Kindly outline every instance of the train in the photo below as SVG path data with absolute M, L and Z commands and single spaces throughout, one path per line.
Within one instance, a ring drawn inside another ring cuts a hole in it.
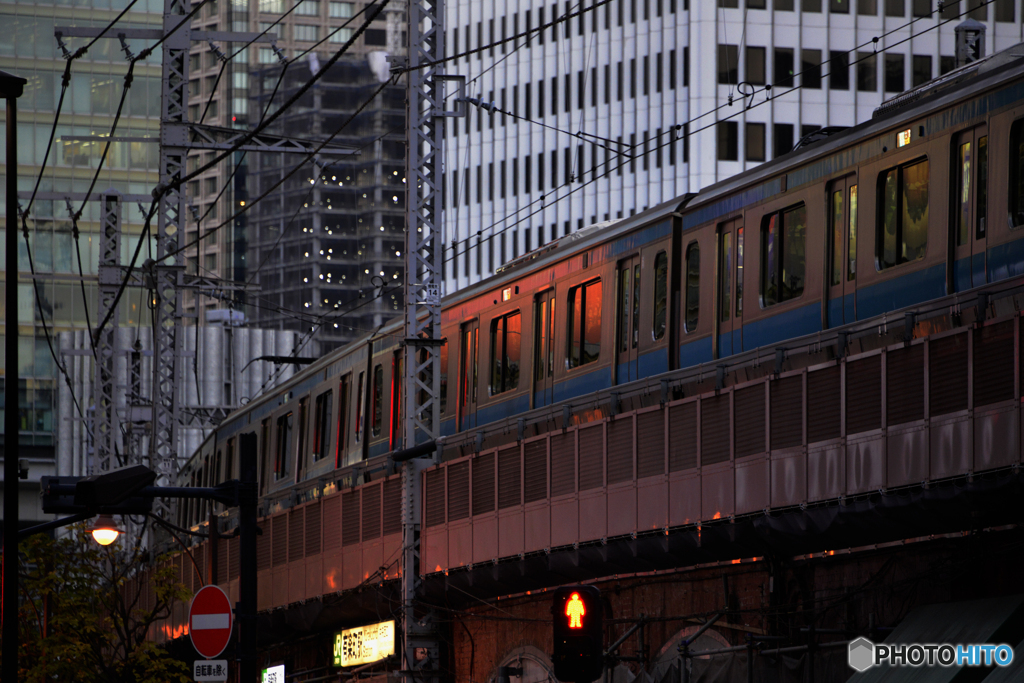
M 440 425 L 445 436 L 471 431 L 598 391 L 762 348 L 783 345 L 786 340 L 880 317 L 903 308 L 1024 274 L 1024 49 L 1023 45 L 972 62 L 881 104 L 870 121 L 824 136 L 748 171 L 627 218 L 596 225 L 552 241 L 508 263 L 486 280 L 445 296 L 442 309 Z M 329 354 L 224 419 L 180 472 L 181 485 L 208 485 L 237 476 L 237 436 L 254 431 L 259 439 L 259 491 L 264 500 L 286 500 L 303 482 L 322 481 L 341 487 L 402 446 L 402 320 L 396 320 Z M 204 521 L 210 510 L 197 501 L 179 510 L 179 522 L 191 526 Z

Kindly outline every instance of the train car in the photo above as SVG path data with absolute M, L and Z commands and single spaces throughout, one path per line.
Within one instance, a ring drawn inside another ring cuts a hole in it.
M 1024 47 L 1019 46 L 962 67 L 882 105 L 870 121 L 829 136 L 692 195 L 683 196 L 626 219 L 591 227 L 543 246 L 503 267 L 493 277 L 446 297 L 442 311 L 441 406 L 443 435 L 468 431 L 607 388 L 759 348 L 781 345 L 785 340 L 889 314 L 899 309 L 1024 273 Z M 331 485 L 369 475 L 386 454 L 402 447 L 401 320 L 391 323 L 310 366 L 269 394 L 238 410 L 211 435 L 180 474 L 182 483 L 208 484 L 234 476 L 237 434 L 253 430 L 259 439 L 261 492 L 269 501 L 281 501 L 302 481 L 323 479 Z M 208 511 L 201 506 L 188 506 L 181 521 L 194 524 Z

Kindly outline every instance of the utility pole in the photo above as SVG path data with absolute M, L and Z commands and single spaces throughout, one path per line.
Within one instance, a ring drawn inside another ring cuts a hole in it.
M 464 115 L 464 105 L 459 104 L 459 111 L 444 111 L 445 80 L 465 81 L 444 75 L 444 31 L 445 1 L 410 0 L 408 6 L 406 217 L 404 296 L 405 312 L 405 345 L 403 358 L 404 426 L 402 447 L 407 450 L 425 442 L 436 441 L 440 435 L 440 357 L 443 343 L 440 336 L 441 308 L 440 304 L 443 212 L 442 193 L 444 172 L 442 164 L 445 117 Z M 428 617 L 416 617 L 416 598 L 419 585 L 419 547 L 422 500 L 422 471 L 429 462 L 419 458 L 404 461 L 402 499 L 404 552 L 402 573 L 403 621 L 402 673 L 409 683 L 440 680 L 438 636 Z

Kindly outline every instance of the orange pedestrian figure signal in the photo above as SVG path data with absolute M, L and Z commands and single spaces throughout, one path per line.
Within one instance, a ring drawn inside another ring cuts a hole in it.
M 569 618 L 569 628 L 583 628 L 581 617 L 585 614 L 585 606 L 578 593 L 573 593 L 568 602 L 566 608 L 566 614 Z

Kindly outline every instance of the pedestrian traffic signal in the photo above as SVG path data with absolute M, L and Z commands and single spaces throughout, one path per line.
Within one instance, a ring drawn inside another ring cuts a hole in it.
M 553 664 L 555 677 L 564 683 L 590 683 L 601 676 L 604 666 L 603 637 L 603 612 L 599 589 L 593 586 L 571 586 L 555 590 L 552 608 L 554 644 Z

